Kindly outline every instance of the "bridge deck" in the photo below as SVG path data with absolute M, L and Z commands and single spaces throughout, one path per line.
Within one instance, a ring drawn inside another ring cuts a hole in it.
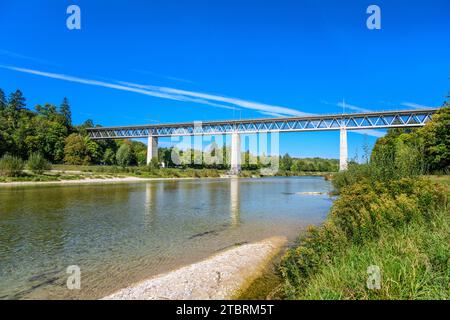
M 354 113 L 327 115 L 315 115 L 300 117 L 272 118 L 198 122 L 126 126 L 89 128 L 87 130 L 91 138 L 96 139 L 112 139 L 135 138 L 142 138 L 150 136 L 158 137 L 196 135 L 209 135 L 239 133 L 282 132 L 339 130 L 341 127 L 345 127 L 349 130 L 372 129 L 400 128 L 409 127 L 419 127 L 424 125 L 431 120 L 433 114 L 440 109 L 436 108 L 434 109 L 408 110 L 361 113 Z

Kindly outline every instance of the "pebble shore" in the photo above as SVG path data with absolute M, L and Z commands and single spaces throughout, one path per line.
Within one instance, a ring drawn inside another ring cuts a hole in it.
M 103 298 L 105 300 L 170 300 L 231 299 L 238 291 L 242 290 L 261 274 L 264 268 L 286 243 L 287 239 L 283 237 L 272 237 L 259 242 L 241 245 L 217 254 L 205 260 L 162 275 L 157 276 L 126 288 Z

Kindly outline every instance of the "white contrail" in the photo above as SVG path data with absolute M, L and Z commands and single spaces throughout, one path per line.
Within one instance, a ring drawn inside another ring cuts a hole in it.
M 179 101 L 186 101 L 198 103 L 226 109 L 236 109 L 236 106 L 242 108 L 255 110 L 259 112 L 269 112 L 292 116 L 301 116 L 307 114 L 297 110 L 278 106 L 274 106 L 256 102 L 248 101 L 240 99 L 183 90 L 172 88 L 136 84 L 125 82 L 119 82 L 119 84 L 77 77 L 64 74 L 60 74 L 24 68 L 12 66 L 4 66 L 0 65 L 1 68 L 7 69 L 19 72 L 31 74 L 49 78 L 90 85 L 137 93 L 149 96 Z
M 415 103 L 407 102 L 402 102 L 401 105 L 409 108 L 418 109 L 425 109 L 434 108 L 432 107 L 423 105 Z
M 303 116 L 312 114 L 293 109 L 280 106 L 272 105 L 249 101 L 241 99 L 205 93 L 183 90 L 172 88 L 138 84 L 127 82 L 122 82 L 114 83 L 83 78 L 62 74 L 41 71 L 32 69 L 10 66 L 0 65 L 0 68 L 2 68 L 24 73 L 36 75 L 49 78 L 95 86 L 103 87 L 118 90 L 131 92 L 164 99 L 179 101 L 192 102 L 220 108 L 238 110 L 242 108 L 256 111 L 262 114 L 278 117 L 289 116 Z M 377 137 L 383 136 L 383 133 L 373 130 L 360 130 L 355 132 L 369 135 Z M 348 108 L 360 111 L 368 111 L 367 109 L 363 109 L 352 105 L 346 105 Z

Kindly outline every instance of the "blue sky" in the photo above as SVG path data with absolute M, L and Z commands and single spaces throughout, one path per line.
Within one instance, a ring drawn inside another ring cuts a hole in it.
M 341 101 L 345 98 L 348 111 L 403 109 L 440 106 L 449 89 L 450 45 L 450 2 L 445 0 L 411 1 L 303 1 L 101 1 L 52 1 L 48 0 L 12 1 L 0 0 L 0 87 L 7 92 L 20 88 L 27 98 L 29 108 L 47 102 L 59 104 L 64 96 L 68 96 L 72 107 L 74 122 L 79 123 L 89 118 L 103 125 L 147 124 L 186 121 L 231 119 L 342 112 Z M 280 149 L 295 156 L 316 156 L 337 158 L 339 153 L 339 132 L 334 132 L 281 134 Z M 349 152 L 351 158 L 357 153 L 361 156 L 363 143 L 371 145 L 383 131 L 365 133 L 349 133 Z M 381 8 L 382 30 L 369 30 L 366 26 L 366 7 L 375 3 Z M 66 26 L 66 7 L 76 3 L 81 9 L 81 30 L 68 30 Z

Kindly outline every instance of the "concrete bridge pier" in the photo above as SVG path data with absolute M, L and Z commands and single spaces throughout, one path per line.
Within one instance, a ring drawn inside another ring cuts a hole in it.
M 241 169 L 241 138 L 239 134 L 239 133 L 234 132 L 233 134 L 232 132 L 231 151 L 231 168 L 230 173 L 234 175 L 236 175 L 240 173 Z
M 153 136 L 148 136 L 147 155 L 147 165 L 150 164 L 152 159 L 157 159 L 158 161 L 158 138 Z
M 339 162 L 340 167 L 340 171 L 344 171 L 347 170 L 348 166 L 348 156 L 347 137 L 347 128 L 345 127 L 341 127 L 340 132 L 340 164 Z

